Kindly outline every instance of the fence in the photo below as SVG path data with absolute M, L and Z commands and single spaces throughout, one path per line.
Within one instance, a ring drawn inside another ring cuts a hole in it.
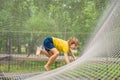
M 42 44 L 43 39 L 48 36 L 53 36 L 61 38 L 66 40 L 68 38 L 71 36 L 75 36 L 81 38 L 83 36 L 89 35 L 87 34 L 82 34 L 82 35 L 79 33 L 75 34 L 67 32 L 64 33 L 60 32 L 51 32 L 53 33 L 46 32 L 42 33 L 44 32 L 25 32 L 9 31 L 1 31 L 0 34 L 0 44 L 1 42 L 0 49 L 0 71 L 3 72 L 30 72 L 45 71 L 44 69 L 44 65 L 45 65 L 48 59 L 46 56 L 42 55 L 41 54 L 41 58 L 38 58 L 35 56 L 36 48 L 38 45 Z M 63 60 L 63 56 L 61 53 L 60 55 L 57 59 L 52 65 L 51 68 L 54 69 L 59 67 L 65 65 L 64 58 Z M 80 49 L 82 47 L 79 47 L 79 51 Z M 78 54 L 77 52 L 76 57 Z M 68 58 L 72 59 L 71 57 Z M 84 40 L 83 37 L 82 39 Z

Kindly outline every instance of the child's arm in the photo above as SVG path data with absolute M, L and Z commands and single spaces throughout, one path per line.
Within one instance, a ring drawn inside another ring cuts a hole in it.
M 70 49 L 70 53 L 74 60 L 78 59 L 77 58 L 71 50 Z
M 65 60 L 68 65 L 70 62 L 68 56 L 68 54 L 64 53 Z

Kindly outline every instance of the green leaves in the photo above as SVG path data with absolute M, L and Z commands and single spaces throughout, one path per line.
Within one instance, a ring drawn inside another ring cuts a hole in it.
M 102 12 L 105 8 L 106 2 L 108 1 L 104 0 L 0 0 L 0 31 L 4 30 L 15 31 L 21 31 L 40 32 L 47 32 L 52 33 L 50 32 L 56 33 L 56 36 L 58 36 L 62 38 L 64 37 L 65 39 L 71 36 L 75 36 L 79 38 L 81 41 L 82 45 L 87 41 L 85 40 L 89 37 L 96 26 L 98 19 L 102 13 Z M 61 36 L 60 34 L 58 35 L 59 32 L 61 32 Z
M 8 19 L 8 16 L 11 22 L 10 24 L 12 27 L 16 27 L 12 29 L 17 30 L 21 27 L 25 30 L 27 31 L 32 30 L 44 31 L 50 29 L 50 32 L 52 29 L 56 29 L 59 31 L 66 31 L 64 30 L 66 27 L 67 32 L 73 31 L 74 32 L 81 32 L 85 33 L 87 30 L 87 32 L 91 32 L 94 28 L 95 24 L 96 26 L 96 21 L 99 15 L 100 6 L 102 9 L 100 10 L 102 10 L 104 6 L 102 5 L 105 5 L 105 1 L 87 0 L 82 1 L 78 0 L 68 0 L 70 1 L 64 0 L 45 0 L 47 1 L 41 0 L 23 0 L 25 1 L 17 0 L 10 0 L 12 1 L 7 0 L 5 1 L 1 1 L 1 4 L 3 3 L 4 5 L 0 5 L 1 9 L 0 14 L 2 15 L 1 17 L 0 15 L 1 21 L 1 25 L 6 24 L 2 22 L 3 19 L 6 23 Z M 5 15 L 7 16 L 3 17 Z M 65 28 L 60 28 L 63 27 Z M 49 28 L 50 27 L 52 28 Z

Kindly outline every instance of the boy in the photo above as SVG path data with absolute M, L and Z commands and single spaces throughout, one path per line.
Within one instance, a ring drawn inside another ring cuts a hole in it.
M 63 52 L 64 53 L 64 57 L 67 64 L 70 63 L 69 59 L 68 58 L 68 54 L 69 52 L 75 61 L 77 59 L 73 52 L 72 51 L 72 50 L 77 48 L 79 43 L 78 39 L 74 37 L 71 38 L 67 41 L 57 38 L 53 37 L 47 37 L 44 41 L 44 43 L 43 44 L 45 49 L 42 49 L 41 45 L 40 47 L 37 47 L 36 54 L 36 56 L 39 56 L 41 52 L 43 53 L 48 57 L 49 57 L 48 61 L 45 66 L 44 66 L 47 71 L 50 71 L 50 65 L 51 65 L 53 61 L 56 61 L 54 60 L 58 57 L 59 53 L 59 52 Z

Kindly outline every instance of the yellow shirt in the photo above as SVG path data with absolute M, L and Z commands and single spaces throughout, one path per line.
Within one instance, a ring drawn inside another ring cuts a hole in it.
M 57 50 L 61 52 L 66 53 L 68 54 L 69 50 L 68 42 L 64 40 L 53 37 L 52 36 L 54 46 L 55 46 Z

